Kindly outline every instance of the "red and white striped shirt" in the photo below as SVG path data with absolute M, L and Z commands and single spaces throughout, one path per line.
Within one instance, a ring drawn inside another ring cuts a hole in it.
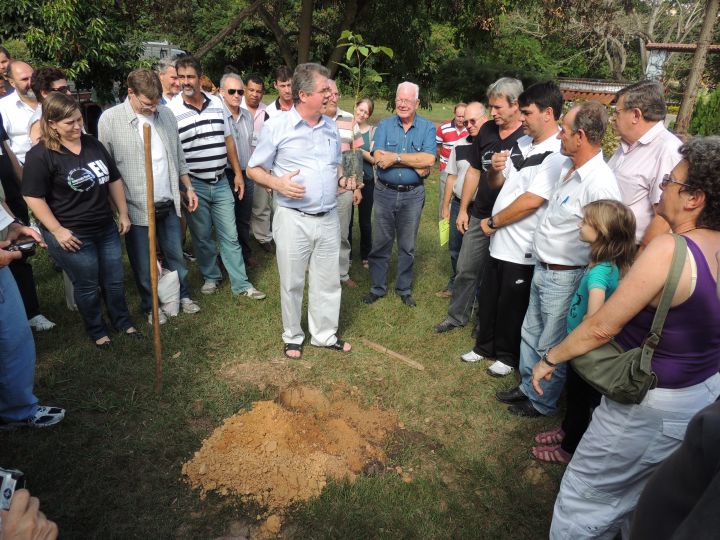
M 451 152 L 452 148 L 457 141 L 468 136 L 468 131 L 464 128 L 460 131 L 457 130 L 454 120 L 440 125 L 437 129 L 436 134 L 436 143 L 443 146 L 440 150 L 440 171 L 444 170 Z

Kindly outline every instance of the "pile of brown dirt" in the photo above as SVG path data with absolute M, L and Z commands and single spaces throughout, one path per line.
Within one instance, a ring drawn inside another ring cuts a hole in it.
M 207 438 L 191 460 L 184 464 L 182 471 L 188 478 L 193 488 L 199 488 L 203 496 L 212 490 L 222 495 L 232 494 L 267 508 L 269 513 L 280 512 L 294 503 L 305 501 L 320 494 L 328 479 L 354 478 L 369 463 L 387 463 L 387 457 L 380 446 L 386 436 L 397 428 L 397 415 L 376 408 L 364 409 L 346 397 L 337 395 L 330 399 L 316 389 L 296 385 L 282 390 L 277 401 L 256 401 L 251 410 L 231 416 Z

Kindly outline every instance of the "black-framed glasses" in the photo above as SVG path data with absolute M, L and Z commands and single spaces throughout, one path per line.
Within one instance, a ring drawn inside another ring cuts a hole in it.
M 672 174 L 670 173 L 664 175 L 660 183 L 660 187 L 663 191 L 669 184 L 676 184 L 681 186 L 680 191 L 690 191 L 698 189 L 692 186 L 678 181 L 672 178 Z
M 240 96 L 243 96 L 244 94 L 244 89 L 226 89 L 226 91 L 230 96 L 237 94 Z

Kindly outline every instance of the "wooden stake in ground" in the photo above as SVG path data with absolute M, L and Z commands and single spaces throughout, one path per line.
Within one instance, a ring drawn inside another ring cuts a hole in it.
M 150 271 L 152 296 L 152 311 L 153 329 L 154 349 L 156 365 L 155 374 L 155 393 L 160 393 L 162 389 L 162 353 L 160 336 L 158 285 L 158 273 L 156 247 L 156 227 L 154 201 L 154 182 L 152 164 L 151 141 L 151 126 L 145 122 L 143 129 L 145 163 L 148 218 L 148 236 Z
M 363 343 L 368 347 L 378 352 L 385 354 L 402 362 L 416 369 L 421 370 L 425 370 L 424 366 L 418 362 L 408 357 L 396 352 L 389 349 L 377 343 L 371 341 L 364 338 L 360 338 Z

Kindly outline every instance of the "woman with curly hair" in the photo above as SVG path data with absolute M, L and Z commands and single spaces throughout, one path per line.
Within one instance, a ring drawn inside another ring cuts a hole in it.
M 669 223 L 674 234 L 683 236 L 687 242 L 684 267 L 665 322 L 661 339 L 654 352 L 652 368 L 658 379 L 657 386 L 637 405 L 620 404 L 604 396 L 590 423 L 565 472 L 555 505 L 550 538 L 614 538 L 618 531 L 626 529 L 640 494 L 649 476 L 681 443 L 688 422 L 694 414 L 717 399 L 720 393 L 720 301 L 716 294 L 717 259 L 715 255 L 720 249 L 720 136 L 690 139 L 680 150 L 683 159 L 662 181 L 663 194 L 656 211 Z M 632 266 L 612 297 L 593 315 L 587 318 L 561 343 L 548 351 L 533 368 L 533 383 L 538 393 L 542 392 L 538 381 L 551 378 L 557 365 L 589 352 L 613 338 L 626 350 L 641 346 L 650 329 L 671 264 L 675 245 L 674 236 L 667 234 L 655 238 Z

